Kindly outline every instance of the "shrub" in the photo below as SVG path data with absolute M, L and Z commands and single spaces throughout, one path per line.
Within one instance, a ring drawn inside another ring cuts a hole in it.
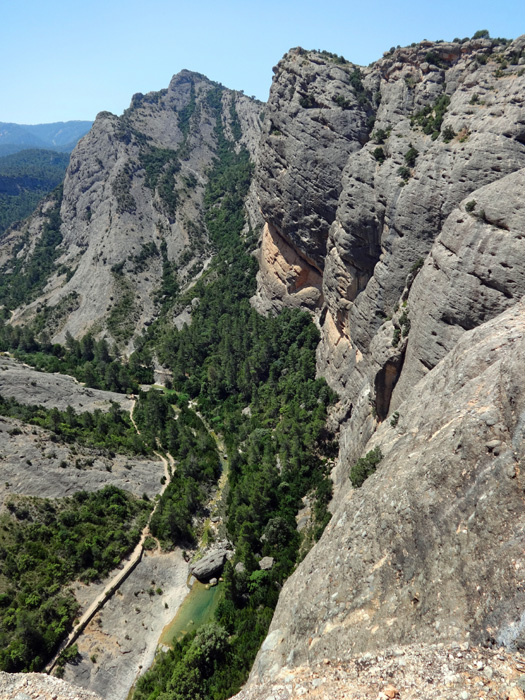
M 443 131 L 443 141 L 446 143 L 450 142 L 456 135 L 456 132 L 449 126 L 447 126 Z
M 373 151 L 372 155 L 380 165 L 383 164 L 386 159 L 386 156 L 383 149 L 384 148 L 378 147 Z
M 114 195 L 117 201 L 117 211 L 120 215 L 125 212 L 134 213 L 136 210 L 136 201 L 131 193 L 132 175 L 132 171 L 130 165 L 126 164 L 122 170 L 116 176 L 111 186 L 113 195 Z
M 450 97 L 444 93 L 436 101 L 433 106 L 428 105 L 412 117 L 411 122 L 412 126 L 418 125 L 422 128 L 424 133 L 431 136 L 434 141 L 439 134 L 445 113 L 450 102 Z
M 439 56 L 436 52 L 432 51 L 429 51 L 425 56 L 425 61 L 430 64 L 433 65 L 440 67 L 442 66 L 442 62 Z
M 307 95 L 300 98 L 299 102 L 302 107 L 306 109 L 311 108 L 317 107 L 317 104 L 314 98 L 310 95 Z
M 393 332 L 392 345 L 393 347 L 397 347 L 399 344 L 401 337 L 401 329 L 397 327 L 395 327 Z
M 372 134 L 372 138 L 376 144 L 380 145 L 384 144 L 385 140 L 387 139 L 389 135 L 389 131 L 387 131 L 383 129 L 379 129 Z
M 419 271 L 423 265 L 424 264 L 424 260 L 423 258 L 419 258 L 411 267 L 410 269 L 410 273 L 415 273 Z
M 406 164 L 410 167 L 414 167 L 416 160 L 416 159 L 419 154 L 419 152 L 410 144 L 409 150 L 405 153 L 404 157 Z
M 374 473 L 383 456 L 383 455 L 379 446 L 370 451 L 363 457 L 359 458 L 355 465 L 352 468 L 350 472 L 350 479 L 354 488 L 359 488 L 370 475 Z
M 465 208 L 468 213 L 469 213 L 473 212 L 476 206 L 476 201 L 474 200 L 470 200 L 470 201 L 466 203 Z
M 406 183 L 410 177 L 411 173 L 409 168 L 405 166 L 400 166 L 402 167 L 398 168 L 398 173 L 401 177 L 404 183 Z
M 341 95 L 339 94 L 336 95 L 332 97 L 332 101 L 345 110 L 351 108 L 352 104 L 352 102 Z
M 401 315 L 399 319 L 399 323 L 401 327 L 403 337 L 407 336 L 409 332 L 410 328 L 410 320 L 408 316 L 408 309 L 405 309 Z

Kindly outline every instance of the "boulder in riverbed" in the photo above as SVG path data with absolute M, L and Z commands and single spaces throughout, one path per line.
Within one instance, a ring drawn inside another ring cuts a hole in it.
M 220 574 L 222 570 L 227 557 L 228 550 L 223 548 L 212 552 L 201 559 L 190 567 L 191 572 L 200 582 L 208 582 L 211 578 Z

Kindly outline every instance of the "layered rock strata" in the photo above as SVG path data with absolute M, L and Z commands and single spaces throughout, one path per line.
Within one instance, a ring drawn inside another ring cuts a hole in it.
M 277 694 L 299 667 L 311 667 L 324 659 L 341 660 L 406 643 L 478 643 L 518 649 L 523 630 L 525 562 L 521 545 L 524 525 L 521 466 L 523 417 L 524 285 L 525 105 L 525 36 L 507 45 L 486 39 L 451 44 L 427 42 L 391 52 L 370 67 L 360 69 L 332 55 L 292 50 L 277 66 L 260 153 L 263 163 L 257 174 L 262 213 L 273 242 L 283 241 L 283 258 L 307 261 L 316 266 L 316 282 L 300 289 L 321 329 L 317 368 L 342 397 L 332 419 L 340 424 L 340 456 L 333 475 L 336 486 L 332 520 L 323 536 L 284 587 L 269 633 L 256 662 L 244 697 L 257 697 L 256 688 Z M 339 114 L 354 118 L 355 128 L 340 130 L 349 141 L 327 171 L 327 205 L 318 207 L 318 172 L 309 159 L 312 140 L 301 135 L 333 131 Z M 289 268 L 284 277 L 278 254 L 273 266 L 263 239 L 256 306 L 266 312 L 297 304 Z M 375 474 L 359 489 L 352 489 L 348 476 L 355 459 L 378 447 L 384 456 Z M 288 172 L 304 163 L 295 177 L 301 184 L 301 198 L 287 183 Z M 368 132 L 364 139 L 360 129 L 367 118 Z
M 440 346 L 446 319 L 438 331 L 428 322 L 428 306 L 434 300 L 450 304 L 452 295 L 463 309 L 449 323 L 444 335 L 457 339 L 463 330 L 461 316 L 468 315 L 472 299 L 447 278 L 448 270 L 429 288 L 430 253 L 440 235 L 459 239 L 469 224 L 495 230 L 507 215 L 512 216 L 520 197 L 521 177 L 504 185 L 504 177 L 525 167 L 525 79 L 522 68 L 525 37 L 506 45 L 486 38 L 458 43 L 423 43 L 391 52 L 365 69 L 330 54 L 292 49 L 276 67 L 261 142 L 256 180 L 265 227 L 260 252 L 259 286 L 254 303 L 263 313 L 294 305 L 315 311 L 323 338 L 318 350 L 318 370 L 341 395 L 343 403 L 339 419 L 348 424 L 342 434 L 342 462 L 354 461 L 376 428 L 376 417 L 383 420 L 392 409 L 391 400 L 397 383 L 399 397 L 450 349 L 451 343 Z M 513 276 L 504 265 L 516 270 L 516 255 L 521 256 L 520 240 L 516 233 L 514 251 L 506 247 L 498 253 L 498 269 L 510 277 L 508 293 L 498 291 L 497 279 L 487 308 L 477 311 L 470 328 L 500 312 L 524 293 L 520 272 Z M 411 342 L 405 371 L 406 338 L 415 313 L 420 319 L 418 334 L 437 334 L 422 354 L 423 336 L 417 347 Z M 411 282 L 428 256 L 428 261 L 407 305 L 407 296 Z M 336 483 L 344 483 L 347 466 L 335 473 Z M 418 312 L 418 300 L 424 288 L 427 305 Z M 471 259 L 471 272 L 488 262 Z M 481 228 L 474 231 L 470 246 L 475 246 Z M 501 181 L 501 187 L 492 190 L 486 186 Z M 479 204 L 470 212 L 465 210 L 478 200 Z

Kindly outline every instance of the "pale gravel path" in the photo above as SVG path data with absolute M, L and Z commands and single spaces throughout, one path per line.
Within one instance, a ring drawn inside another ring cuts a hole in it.
M 172 620 L 187 594 L 188 565 L 183 559 L 181 549 L 169 553 L 147 552 L 140 563 L 121 586 L 118 593 L 111 598 L 89 624 L 77 641 L 81 659 L 76 665 L 66 664 L 64 679 L 96 692 L 106 700 L 126 700 L 130 689 L 138 677 L 152 665 L 162 629 Z M 90 586 L 78 595 L 79 600 L 89 592 Z M 149 594 L 159 588 L 163 593 Z
M 170 454 L 170 461 L 159 452 L 153 452 L 163 462 L 165 479 L 159 492 L 159 496 L 143 530 L 139 541 L 131 554 L 126 559 L 123 566 L 119 567 L 106 584 L 102 590 L 82 614 L 78 622 L 66 639 L 61 645 L 58 652 L 53 659 L 46 667 L 46 671 L 52 671 L 60 654 L 76 641 L 79 636 L 101 606 L 118 590 L 129 574 L 140 563 L 144 550 L 144 542 L 150 534 L 149 526 L 152 518 L 160 502 L 160 498 L 168 486 L 170 479 L 169 468 L 175 464 Z M 130 418 L 139 436 L 140 432 L 133 418 L 133 411 L 135 407 L 135 402 L 131 404 Z

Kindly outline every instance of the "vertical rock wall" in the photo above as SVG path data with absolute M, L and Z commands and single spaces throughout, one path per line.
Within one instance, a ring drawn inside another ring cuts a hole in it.
M 410 324 L 417 313 L 417 335 L 432 335 L 428 306 L 444 296 L 469 315 L 472 299 L 451 283 L 447 272 L 428 286 L 432 252 L 442 230 L 461 240 L 464 227 L 482 219 L 482 194 L 474 217 L 464 218 L 466 202 L 477 197 L 476 192 L 525 167 L 525 79 L 522 68 L 524 37 L 507 46 L 487 39 L 457 43 L 423 43 L 388 54 L 375 64 L 361 69 L 331 54 L 293 50 L 278 64 L 267 108 L 256 177 L 262 214 L 268 226 L 262 243 L 258 293 L 253 302 L 264 312 L 284 305 L 305 307 L 315 312 L 323 336 L 318 351 L 318 370 L 343 397 L 341 416 L 353 416 L 342 432 L 341 469 L 335 480 L 344 483 L 349 464 L 358 456 L 380 420 L 388 416 L 393 392 L 399 398 L 452 347 L 440 340 L 443 328 L 429 345 L 426 339 L 412 342 Z M 470 328 L 502 311 L 525 291 L 518 272 L 510 296 L 494 291 L 495 299 L 471 321 Z M 509 184 L 490 195 L 501 216 L 511 205 L 501 199 Z M 522 253 L 511 246 L 504 246 L 499 264 L 514 266 L 513 259 Z M 467 325 L 452 318 L 445 333 L 456 340 Z M 407 302 L 409 288 L 425 260 L 424 274 L 419 274 Z M 470 246 L 476 245 L 482 226 L 475 228 Z M 519 177 L 511 186 L 523 187 Z M 462 201 L 461 214 L 454 210 Z

